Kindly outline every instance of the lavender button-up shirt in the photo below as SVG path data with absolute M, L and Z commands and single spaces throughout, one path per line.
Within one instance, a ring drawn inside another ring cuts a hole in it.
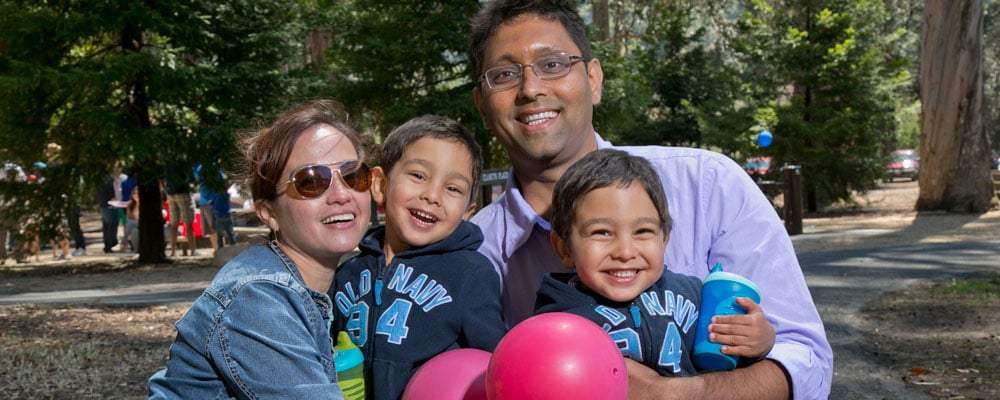
M 650 146 L 614 146 L 597 135 L 598 148 L 616 148 L 648 159 L 657 171 L 665 189 L 673 225 L 665 255 L 665 265 L 674 272 L 704 278 L 716 262 L 721 263 L 726 271 L 741 275 L 756 283 L 762 292 L 761 306 L 776 331 L 775 345 L 768 357 L 782 364 L 792 378 L 794 399 L 828 398 L 831 386 L 833 356 L 821 321 L 807 286 L 790 240 L 780 219 L 769 201 L 744 171 L 732 160 L 720 154 L 699 149 Z M 549 240 L 550 224 L 535 213 L 524 199 L 510 173 L 505 194 L 473 216 L 472 221 L 482 228 L 485 239 L 479 251 L 491 260 L 501 277 L 505 321 L 512 326 L 532 315 L 537 291 L 544 273 L 566 271 L 556 257 Z

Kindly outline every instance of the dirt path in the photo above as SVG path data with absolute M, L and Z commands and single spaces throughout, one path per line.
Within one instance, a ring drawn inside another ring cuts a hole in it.
M 831 399 L 879 400 L 886 399 L 996 399 L 1000 393 L 1000 349 L 1000 314 L 993 305 L 1000 305 L 1000 214 L 996 211 L 980 215 L 936 213 L 916 213 L 908 209 L 916 200 L 916 184 L 893 183 L 858 200 L 862 210 L 843 210 L 846 214 L 804 220 L 805 234 L 793 237 L 793 242 L 834 351 L 835 372 Z M 975 275 L 975 291 L 967 291 L 961 277 Z M 985 296 L 978 289 L 985 284 Z M 959 278 L 940 281 L 943 277 Z
M 975 315 L 961 302 L 920 292 L 933 278 L 965 270 L 961 263 L 945 258 L 984 253 L 978 246 L 1000 247 L 1000 211 L 977 215 L 912 212 L 917 192 L 916 183 L 892 183 L 857 199 L 857 206 L 830 207 L 821 214 L 804 218 L 804 233 L 792 239 L 836 354 L 833 399 L 934 398 L 960 399 L 997 398 L 996 393 L 964 390 L 962 384 L 976 385 L 988 369 L 1000 371 L 1000 359 L 950 361 L 949 366 L 896 357 L 900 353 L 919 352 L 899 345 L 910 343 L 926 348 L 952 349 L 944 342 L 952 332 L 980 344 L 984 331 L 988 342 L 999 350 L 1000 332 L 996 307 L 986 307 L 991 314 Z M 144 396 L 145 379 L 165 363 L 165 352 L 174 334 L 172 324 L 187 307 L 182 299 L 175 305 L 129 308 L 102 306 L 100 302 L 67 306 L 0 305 L 0 321 L 6 328 L 0 335 L 0 351 L 20 354 L 10 366 L 0 361 L 0 373 L 9 383 L 0 383 L 0 398 L 28 397 L 131 398 Z M 209 257 L 178 259 L 171 265 L 133 266 L 127 263 L 128 256 L 90 257 L 69 261 L 0 266 L 0 297 L 36 293 L 128 292 L 128 296 L 154 298 L 165 289 L 185 292 L 192 299 L 211 280 L 218 268 L 209 264 Z M 81 350 L 88 365 L 69 364 L 54 371 L 50 364 L 33 364 L 53 357 L 50 352 L 68 343 L 88 343 Z M 109 356 L 105 366 L 102 358 L 111 348 L 135 358 L 126 369 L 116 369 L 121 354 Z M 956 315 L 973 315 L 979 325 L 953 327 Z M 913 296 L 940 301 L 934 304 L 919 303 L 917 312 L 912 305 L 897 300 Z M 35 378 L 40 372 L 49 376 L 55 389 L 37 389 Z M 942 342 L 930 343 L 914 340 L 919 335 L 938 337 Z M 918 326 L 909 321 L 906 313 L 915 313 L 923 319 Z M 892 268 L 869 268 L 878 260 Z M 93 383 L 85 387 L 70 383 L 84 381 Z M 128 391 L 118 384 L 128 382 Z M 924 312 L 931 307 L 939 313 Z

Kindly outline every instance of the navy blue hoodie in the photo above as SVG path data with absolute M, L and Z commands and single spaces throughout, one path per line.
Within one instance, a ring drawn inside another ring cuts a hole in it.
M 697 374 L 693 361 L 694 340 L 701 299 L 702 282 L 696 278 L 664 270 L 660 279 L 631 302 L 615 302 L 583 288 L 575 273 L 553 273 L 545 275 L 538 293 L 535 310 L 536 314 L 551 312 L 566 312 L 582 316 L 598 324 L 609 334 L 619 347 L 623 355 L 654 369 L 662 376 L 692 376 Z
M 387 400 L 400 398 L 410 378 L 424 362 L 445 351 L 458 348 L 476 348 L 491 352 L 506 332 L 502 317 L 499 275 L 488 259 L 476 251 L 484 238 L 479 227 L 463 220 L 451 235 L 443 240 L 423 247 L 409 249 L 396 254 L 387 267 L 382 247 L 385 237 L 385 227 L 371 228 L 360 244 L 360 254 L 347 261 L 338 269 L 331 292 L 338 312 L 336 326 L 341 331 L 346 331 L 365 356 L 366 400 Z

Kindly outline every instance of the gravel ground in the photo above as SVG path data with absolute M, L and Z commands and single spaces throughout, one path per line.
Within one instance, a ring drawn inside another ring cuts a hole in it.
M 963 399 L 999 398 L 1000 376 L 982 371 L 1000 371 L 1000 326 L 997 322 L 996 291 L 992 297 L 971 300 L 928 279 L 907 279 L 855 298 L 836 296 L 827 303 L 825 292 L 813 291 L 825 321 L 829 334 L 835 353 L 834 399 L 927 398 Z M 135 398 L 146 396 L 145 380 L 165 364 L 167 347 L 174 337 L 173 323 L 187 309 L 187 303 L 141 306 L 103 305 L 99 302 L 68 305 L 0 305 L 0 351 L 9 356 L 0 361 L 0 398 Z M 888 248 L 920 251 L 924 248 L 971 241 L 1000 242 L 1000 211 L 978 215 L 912 212 L 917 192 L 916 182 L 896 182 L 857 198 L 855 204 L 834 205 L 804 219 L 804 234 L 792 237 L 799 259 L 823 259 L 853 252 Z M 159 290 L 198 290 L 207 284 L 218 269 L 205 249 L 200 257 L 177 258 L 169 265 L 135 266 L 130 263 L 131 255 L 121 253 L 80 257 L 67 261 L 50 261 L 43 254 L 43 262 L 0 266 L 0 301 L 7 296 L 36 292 L 77 293 L 83 296 L 92 291 L 126 291 L 156 297 Z M 929 354 L 928 347 L 963 358 L 943 361 L 910 357 Z M 983 343 L 991 344 L 991 354 L 963 349 L 983 349 Z M 954 315 L 966 316 L 976 323 L 959 323 Z M 913 324 L 914 316 L 919 316 L 922 324 Z M 803 263 L 809 281 L 814 278 Z M 922 302 L 905 301 L 918 297 Z M 990 276 L 978 280 L 990 282 Z

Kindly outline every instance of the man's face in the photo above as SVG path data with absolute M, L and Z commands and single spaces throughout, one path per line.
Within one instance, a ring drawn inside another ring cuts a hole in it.
M 540 80 L 531 67 L 525 66 L 521 83 L 507 90 L 493 91 L 484 82 L 480 82 L 474 92 L 477 107 L 485 126 L 493 132 L 510 156 L 515 166 L 536 165 L 570 164 L 594 149 L 592 116 L 594 107 L 600 100 L 603 76 L 598 60 L 575 62 L 567 76 L 549 80 Z M 580 57 L 580 51 L 561 24 L 557 21 L 543 19 L 531 14 L 517 17 L 499 28 L 488 41 L 483 59 L 485 69 L 512 63 L 530 64 L 540 57 L 562 52 Z

